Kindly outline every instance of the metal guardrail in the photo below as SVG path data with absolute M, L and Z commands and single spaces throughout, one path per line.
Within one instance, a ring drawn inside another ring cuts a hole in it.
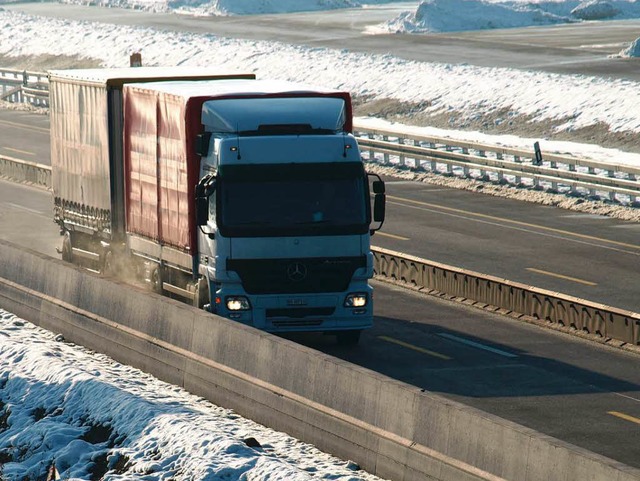
M 611 201 L 620 201 L 636 207 L 640 196 L 640 166 L 602 162 L 559 155 L 509 148 L 493 145 L 461 141 L 449 138 L 408 134 L 399 129 L 375 129 L 356 123 L 355 128 L 359 146 L 365 154 L 365 160 L 371 162 L 426 170 L 436 173 L 471 177 L 472 170 L 477 172 L 476 178 L 482 180 L 493 180 L 505 184 L 523 185 L 523 179 L 529 179 L 531 187 L 559 192 L 564 190 L 566 194 L 596 196 L 600 192 L 607 192 Z
M 502 314 L 508 314 L 518 318 L 524 316 L 548 323 L 554 327 L 563 328 L 568 331 L 590 334 L 603 341 L 615 340 L 619 343 L 640 347 L 640 314 L 534 287 L 487 275 L 461 269 L 385 249 L 373 247 L 376 276 L 431 294 L 440 295 L 466 302 L 478 307 L 489 308 Z
M 40 164 L 33 162 L 25 161 L 4 156 L 0 156 L 0 176 L 15 182 L 26 183 L 42 187 L 47 189 L 51 189 L 51 167 L 46 165 Z
M 48 77 L 46 73 L 23 70 L 0 69 L 0 100 L 3 100 L 15 103 L 29 103 L 41 107 L 48 107 L 49 100 L 48 81 Z

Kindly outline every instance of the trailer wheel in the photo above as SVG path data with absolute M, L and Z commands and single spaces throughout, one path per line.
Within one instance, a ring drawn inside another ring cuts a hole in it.
M 358 344 L 362 330 L 347 330 L 345 331 L 341 331 L 336 334 L 337 341 L 338 345 L 343 346 L 354 346 Z
M 64 235 L 62 243 L 62 249 L 61 253 L 63 261 L 71 263 L 72 261 L 72 252 L 71 235 L 67 230 Z
M 110 277 L 114 277 L 116 269 L 115 268 L 115 263 L 113 251 L 109 250 L 104 253 L 102 271 L 103 275 Z
M 163 290 L 162 285 L 163 282 L 162 277 L 161 270 L 160 266 L 158 266 L 153 268 L 150 277 L 150 282 L 152 290 L 156 293 L 162 294 Z

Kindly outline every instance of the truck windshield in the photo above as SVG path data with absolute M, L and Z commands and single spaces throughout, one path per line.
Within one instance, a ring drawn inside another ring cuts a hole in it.
M 370 211 L 368 199 L 368 186 L 362 163 L 332 163 L 328 164 L 278 164 L 251 166 L 229 166 L 220 170 L 220 193 L 218 197 L 217 216 L 218 225 L 222 234 L 229 236 L 337 235 L 360 234 L 368 232 L 370 220 Z

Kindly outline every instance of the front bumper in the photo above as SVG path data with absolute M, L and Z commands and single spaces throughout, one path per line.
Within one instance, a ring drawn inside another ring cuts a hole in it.
M 216 296 L 222 300 L 219 304 L 212 303 L 213 311 L 219 315 L 270 332 L 302 332 L 321 331 L 326 332 L 348 330 L 360 330 L 372 327 L 373 317 L 373 307 L 372 288 L 366 284 L 353 283 L 349 290 L 343 293 L 256 295 L 248 295 L 242 292 L 225 292 L 224 288 L 217 291 Z M 226 296 L 246 295 L 251 305 L 251 309 L 244 311 L 229 311 L 226 307 L 225 302 Z M 367 306 L 353 308 L 344 307 L 345 297 L 352 292 L 365 292 L 368 296 Z

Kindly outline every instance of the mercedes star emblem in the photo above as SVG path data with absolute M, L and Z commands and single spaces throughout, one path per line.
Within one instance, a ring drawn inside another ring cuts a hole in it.
M 291 281 L 298 282 L 304 280 L 307 276 L 307 267 L 303 264 L 299 262 L 295 262 L 290 264 L 287 268 L 287 276 Z

